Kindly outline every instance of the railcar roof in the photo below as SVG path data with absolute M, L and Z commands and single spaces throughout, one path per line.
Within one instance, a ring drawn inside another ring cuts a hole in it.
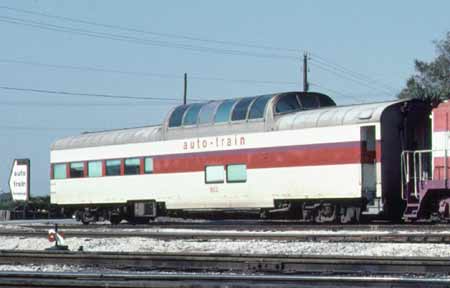
M 300 129 L 329 126 L 375 122 L 379 121 L 384 110 L 390 106 L 411 100 L 401 100 L 344 106 L 338 106 L 309 110 L 303 110 L 295 112 L 278 115 L 274 120 L 273 125 L 270 130 L 279 130 Z M 137 143 L 160 141 L 164 139 L 164 125 L 144 127 L 85 133 L 60 139 L 54 142 L 50 148 L 53 150 L 73 149 L 100 146 Z M 246 122 L 241 122 L 233 124 L 232 122 L 226 127 L 239 126 L 243 126 L 239 133 L 244 133 L 259 132 L 254 129 L 245 129 Z M 224 128 L 229 130 L 217 131 L 217 135 L 236 133 L 232 129 Z M 195 127 L 187 128 L 193 130 L 198 129 Z M 202 137 L 199 132 L 196 137 Z
M 54 142 L 51 147 L 52 150 L 70 149 L 92 147 L 97 146 L 112 145 L 137 143 L 158 141 L 161 140 L 160 135 L 161 126 L 147 126 L 145 127 L 132 128 L 93 132 L 87 132 L 80 135 L 71 136 L 60 139 Z
M 401 100 L 354 105 L 331 107 L 329 107 L 316 110 L 308 110 L 282 116 L 278 119 L 275 130 L 302 129 L 329 126 L 333 126 L 354 124 L 380 121 L 381 116 L 385 109 L 395 104 L 410 101 L 409 99 L 403 99 Z

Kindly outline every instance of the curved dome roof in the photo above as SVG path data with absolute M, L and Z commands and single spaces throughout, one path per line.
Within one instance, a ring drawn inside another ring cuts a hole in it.
M 265 118 L 267 106 L 271 103 L 274 107 L 273 111 L 276 113 L 285 113 L 331 106 L 336 106 L 335 102 L 328 96 L 320 93 L 312 92 L 285 92 L 283 93 L 268 94 L 256 96 L 212 101 L 201 103 L 195 103 L 177 106 L 173 110 L 169 112 L 166 122 L 167 128 L 185 127 L 206 124 L 212 124 L 228 122 L 261 119 Z

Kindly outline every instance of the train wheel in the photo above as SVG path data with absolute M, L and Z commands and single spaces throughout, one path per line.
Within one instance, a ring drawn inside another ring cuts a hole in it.
M 267 219 L 268 219 L 269 213 L 270 212 L 266 209 L 261 209 L 259 214 L 259 218 L 264 220 Z
M 117 225 L 122 221 L 122 217 L 119 215 L 111 215 L 109 221 L 110 221 L 112 225 Z
M 84 211 L 81 215 L 80 220 L 84 225 L 86 225 L 90 224 L 91 220 L 91 219 L 87 213 L 85 212 Z
M 327 203 L 319 206 L 316 211 L 315 222 L 318 223 L 331 223 L 336 222 L 337 218 L 337 206 L 329 203 Z
M 356 207 L 348 206 L 350 207 L 341 207 L 340 220 L 341 224 L 360 223 L 361 221 L 360 217 L 361 209 L 357 207 Z

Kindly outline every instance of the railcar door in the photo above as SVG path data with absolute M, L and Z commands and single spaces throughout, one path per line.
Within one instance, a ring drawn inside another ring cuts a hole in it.
M 376 179 L 377 181 L 376 172 L 376 143 L 375 126 L 364 126 L 360 128 L 361 142 L 361 167 L 362 171 L 361 176 L 361 182 L 362 196 L 366 198 L 370 204 L 376 196 Z

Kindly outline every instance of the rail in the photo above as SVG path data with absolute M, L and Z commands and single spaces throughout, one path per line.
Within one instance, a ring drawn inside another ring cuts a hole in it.
M 185 239 L 203 241 L 222 239 L 256 240 L 279 241 L 301 241 L 310 242 L 321 241 L 334 242 L 387 243 L 446 243 L 450 244 L 450 232 L 448 232 L 449 227 L 438 229 L 431 229 L 427 231 L 425 225 L 413 226 L 413 229 L 404 229 L 394 225 L 394 229 L 382 231 L 342 231 L 336 232 L 325 230 L 319 227 L 314 228 L 323 230 L 316 231 L 293 231 L 289 232 L 277 231 L 272 232 L 262 231 L 193 231 L 186 232 L 158 231 L 147 232 L 133 231 L 80 231 L 68 230 L 64 233 L 66 238 L 74 237 L 91 239 L 96 238 L 102 239 L 111 238 L 127 238 L 134 237 L 169 240 L 176 240 Z M 48 233 L 46 230 L 27 231 L 19 230 L 0 230 L 0 236 L 14 237 L 46 238 Z M 78 247 L 70 247 L 75 249 Z
M 395 277 L 391 276 L 375 276 L 365 275 L 361 276 L 335 275 L 258 275 L 214 274 L 178 274 L 156 273 L 146 274 L 128 273 L 88 273 L 78 272 L 74 273 L 66 272 L 62 273 L 48 272 L 0 272 L 0 287 L 17 287 L 52 288 L 69 287 L 74 288 L 89 287 L 93 288 L 108 287 L 135 288 L 133 287 L 184 288 L 188 287 L 205 288 L 214 287 L 218 288 L 227 287 L 242 288 L 247 287 L 282 287 L 286 288 L 297 287 L 351 287 L 355 288 L 378 287 L 425 287 L 438 288 L 449 287 L 450 279 L 444 277 L 440 278 L 420 278 L 408 276 Z
M 427 275 L 432 274 L 447 274 L 450 269 L 450 258 L 440 257 L 380 257 L 358 256 L 324 256 L 302 255 L 259 255 L 241 254 L 179 253 L 137 253 L 89 252 L 32 251 L 0 250 L 0 264 L 47 265 L 77 265 L 81 267 L 102 267 L 102 269 L 139 269 L 139 271 L 192 272 L 201 273 L 212 272 L 229 273 L 274 273 L 279 274 L 306 273 L 355 273 L 355 271 L 363 271 L 372 274 L 387 274 L 391 275 L 398 274 L 402 275 L 407 274 Z

